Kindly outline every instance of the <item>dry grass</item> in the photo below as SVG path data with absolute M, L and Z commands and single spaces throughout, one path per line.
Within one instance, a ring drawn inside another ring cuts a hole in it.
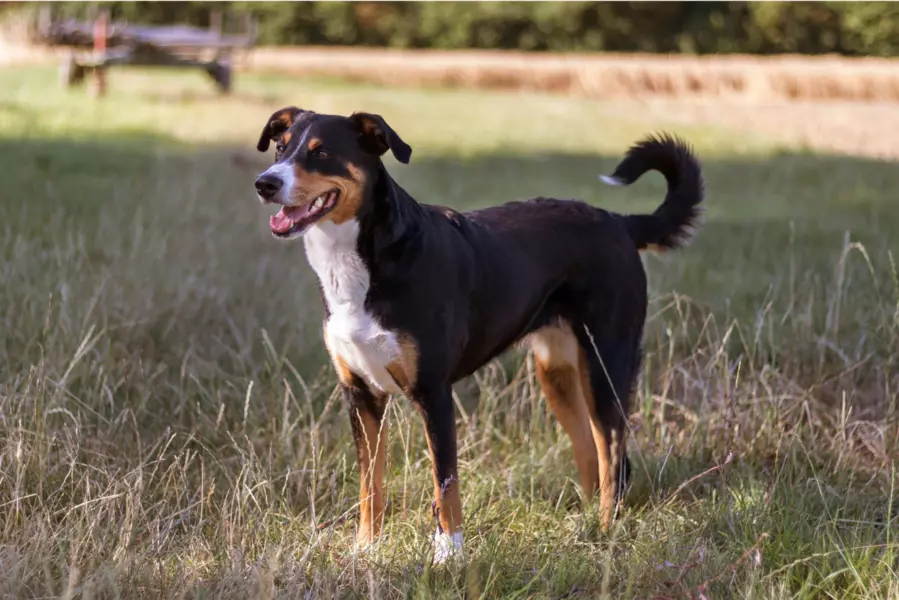
M 0 72 L 0 160 L 5 174 L 0 213 L 0 594 L 10 597 L 157 598 L 389 597 L 584 598 L 896 598 L 899 594 L 895 458 L 899 455 L 899 282 L 895 265 L 899 175 L 892 164 L 778 149 L 763 140 L 706 127 L 675 125 L 661 113 L 575 98 L 369 87 L 246 75 L 232 98 L 218 99 L 198 74 L 120 71 L 111 80 L 111 96 L 103 101 L 57 91 L 52 69 Z M 468 562 L 439 569 L 429 568 L 430 480 L 421 423 L 405 400 L 391 402 L 387 534 L 378 553 L 352 554 L 357 480 L 348 424 L 321 349 L 318 300 L 300 246 L 272 241 L 250 183 L 264 161 L 252 151 L 261 123 L 273 109 L 291 102 L 328 112 L 380 111 L 415 149 L 411 166 L 389 168 L 420 199 L 462 208 L 538 194 L 578 197 L 619 210 L 649 211 L 662 196 L 662 183 L 653 176 L 624 191 L 599 187 L 595 175 L 611 168 L 627 144 L 651 129 L 670 128 L 696 143 L 710 182 L 708 221 L 691 247 L 668 257 L 647 259 L 653 300 L 646 338 L 646 364 L 631 424 L 634 480 L 613 533 L 598 533 L 594 507 L 580 508 L 570 444 L 548 413 L 528 358 L 515 352 L 456 386 Z
M 423 85 L 551 92 L 595 98 L 628 98 L 652 96 L 676 97 L 748 98 L 755 101 L 808 100 L 899 101 L 899 78 L 895 61 L 890 59 L 794 56 L 757 57 L 753 56 L 713 56 L 529 53 L 506 51 L 450 51 L 332 48 L 258 48 L 250 60 L 254 68 L 308 75 L 321 75 L 386 85 Z

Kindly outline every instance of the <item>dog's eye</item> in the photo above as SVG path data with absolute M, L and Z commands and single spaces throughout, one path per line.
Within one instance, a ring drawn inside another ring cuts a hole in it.
M 328 151 L 320 147 L 317 148 L 316 148 L 312 151 L 312 155 L 316 158 L 326 158 L 330 157 Z
M 283 153 L 285 149 L 285 145 L 283 143 L 279 142 L 276 146 L 276 153 L 281 154 L 279 153 Z

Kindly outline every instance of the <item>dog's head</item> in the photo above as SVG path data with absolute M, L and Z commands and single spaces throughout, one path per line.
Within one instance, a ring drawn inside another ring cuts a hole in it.
M 286 239 L 300 236 L 314 224 L 326 220 L 339 224 L 355 218 L 365 199 L 367 191 L 377 176 L 381 156 L 390 149 L 399 162 L 408 164 L 412 150 L 378 114 L 356 113 L 348 117 L 318 114 L 294 107 L 288 107 L 271 114 L 262 132 L 256 148 L 263 153 L 275 142 L 275 163 L 256 179 L 255 185 L 258 197 L 264 203 L 280 204 L 283 208 L 269 220 L 273 236 Z

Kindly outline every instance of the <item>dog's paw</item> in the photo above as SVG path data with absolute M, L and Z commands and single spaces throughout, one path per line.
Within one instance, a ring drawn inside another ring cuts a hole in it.
M 380 540 L 377 538 L 373 540 L 357 540 L 352 549 L 350 555 L 356 558 L 371 557 L 379 551 L 380 547 Z
M 462 558 L 463 554 L 463 535 L 461 531 L 457 531 L 451 535 L 438 530 L 432 538 L 432 542 L 434 553 L 433 563 L 436 565 L 443 564 L 452 559 Z

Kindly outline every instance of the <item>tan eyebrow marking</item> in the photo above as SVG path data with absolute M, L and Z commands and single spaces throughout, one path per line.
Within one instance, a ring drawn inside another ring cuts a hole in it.
M 322 140 L 319 138 L 312 138 L 307 145 L 307 150 L 312 151 L 319 147 L 323 144 Z

